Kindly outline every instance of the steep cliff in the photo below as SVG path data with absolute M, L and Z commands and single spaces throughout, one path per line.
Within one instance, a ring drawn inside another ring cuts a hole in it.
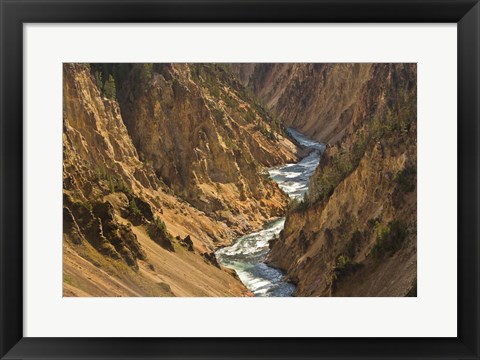
M 152 166 L 155 172 L 175 193 L 196 208 L 204 212 L 210 217 L 228 224 L 229 228 L 241 234 L 260 226 L 269 218 L 281 215 L 286 203 L 286 198 L 274 183 L 258 175 L 264 168 L 294 160 L 296 150 L 293 144 L 281 135 L 280 128 L 231 75 L 226 65 L 210 64 L 154 64 L 150 74 L 142 76 L 141 69 L 135 67 L 130 71 L 130 75 L 121 85 L 119 96 L 123 118 L 141 157 Z
M 219 267 L 212 253 L 217 247 L 232 242 L 236 231 L 258 227 L 265 220 L 282 212 L 287 198 L 277 187 L 261 175 L 264 166 L 296 158 L 296 147 L 274 129 L 266 114 L 251 101 L 247 103 L 232 91 L 230 105 L 235 108 L 235 121 L 219 99 L 215 118 L 212 103 L 190 78 L 188 68 L 176 73 L 174 68 L 165 67 L 179 79 L 168 81 L 156 71 L 145 73 L 139 64 L 128 69 L 116 86 L 111 74 L 103 73 L 107 80 L 103 86 L 100 76 L 92 71 L 96 65 L 64 64 L 64 89 L 63 179 L 64 187 L 64 296 L 239 296 L 247 294 L 247 290 L 233 274 Z M 224 116 L 230 116 L 220 130 L 212 125 Z M 246 133 L 255 126 L 264 130 L 252 135 Z M 136 80 L 131 86 L 135 94 L 128 91 L 127 82 Z M 216 204 L 213 209 L 202 204 L 211 202 Z M 251 121 L 242 120 L 243 115 Z
M 292 64 L 284 63 L 270 64 L 265 63 L 261 64 L 234 64 L 234 71 L 240 81 L 254 92 L 284 125 L 294 128 L 313 139 L 325 143 L 334 143 L 340 140 L 357 115 L 357 108 L 365 83 L 372 78 L 373 74 L 372 64 L 318 64 L 306 63 Z
M 289 278 L 298 284 L 295 296 L 397 296 L 416 295 L 416 64 L 376 64 L 369 67 L 370 77 L 357 92 L 354 102 L 349 106 L 353 110 L 351 123 L 345 130 L 341 140 L 334 145 L 328 146 L 315 173 L 310 180 L 310 191 L 303 201 L 292 204 L 288 212 L 285 227 L 279 239 L 273 243 L 269 258 L 270 263 L 285 270 Z
M 268 220 L 285 214 L 288 198 L 266 174 L 266 168 L 297 160 L 298 150 L 285 134 L 284 127 L 292 127 L 328 145 L 310 182 L 309 192 L 302 201 L 294 201 L 288 205 L 285 227 L 278 240 L 272 241 L 268 262 L 284 270 L 288 278 L 297 284 L 296 296 L 403 296 L 416 294 L 416 66 L 411 64 L 64 64 L 64 190 L 64 296 L 241 296 L 250 294 L 234 274 L 219 266 L 213 252 L 238 237 L 259 228 Z

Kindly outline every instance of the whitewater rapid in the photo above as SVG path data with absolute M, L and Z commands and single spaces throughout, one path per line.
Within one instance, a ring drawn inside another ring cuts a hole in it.
M 285 221 L 284 217 L 272 222 L 267 223 L 262 230 L 238 238 L 233 245 L 221 249 L 216 252 L 216 257 L 221 264 L 228 268 L 234 269 L 243 283 L 255 296 L 280 297 L 291 296 L 296 286 L 284 280 L 284 274 L 279 270 L 268 266 L 264 262 L 269 250 L 269 241 L 277 237 L 283 228 Z M 304 158 L 297 163 L 284 165 L 269 169 L 269 176 L 276 181 L 282 190 L 292 198 L 302 198 L 308 188 L 309 179 L 319 162 L 321 154 L 325 148 L 323 144 L 313 141 L 294 129 L 288 129 L 289 134 L 300 144 L 313 150 Z

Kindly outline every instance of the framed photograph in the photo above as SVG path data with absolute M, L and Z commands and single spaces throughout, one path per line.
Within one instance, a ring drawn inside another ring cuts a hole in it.
M 4 359 L 107 359 L 234 358 L 241 359 L 312 358 L 479 359 L 479 154 L 480 6 L 476 0 L 448 1 L 219 1 L 21 1 L 1 0 L 0 205 L 1 276 L 0 357 Z

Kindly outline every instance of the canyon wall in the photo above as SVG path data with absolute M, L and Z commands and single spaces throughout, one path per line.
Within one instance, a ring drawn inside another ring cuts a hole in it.
M 164 65 L 138 64 L 115 68 L 119 73 L 109 73 L 109 68 L 103 69 L 104 84 L 96 64 L 65 64 L 63 69 L 64 83 L 63 163 L 64 207 L 64 296 L 241 296 L 249 293 L 235 275 L 219 266 L 212 252 L 220 246 L 228 244 L 240 233 L 255 229 L 269 219 L 283 213 L 288 198 L 264 175 L 265 167 L 296 159 L 296 146 L 282 135 L 282 130 L 254 100 L 250 98 L 235 79 L 220 68 L 198 65 Z M 211 81 L 223 71 L 221 86 L 211 87 Z
M 373 76 L 372 64 L 327 64 L 301 63 L 297 64 L 283 63 L 273 64 L 264 63 L 260 64 L 234 64 L 234 70 L 237 77 L 242 83 L 253 91 L 263 103 L 285 126 L 294 128 L 311 138 L 324 143 L 334 143 L 340 140 L 349 126 L 358 116 L 357 109 L 364 86 Z
M 416 294 L 416 64 L 64 64 L 63 176 L 64 210 L 64 296 L 240 296 L 251 295 L 235 275 L 218 264 L 213 251 L 230 243 L 237 237 L 258 229 L 269 220 L 284 215 L 288 205 L 285 228 L 278 239 L 272 242 L 268 262 L 284 270 L 288 279 L 297 284 L 296 296 L 403 296 Z M 292 127 L 328 146 L 310 182 L 310 189 L 303 201 L 291 201 L 267 175 L 266 168 L 298 160 L 299 149 L 285 134 L 285 127 Z
M 155 64 L 151 76 L 141 77 L 134 67 L 129 77 L 121 86 L 119 97 L 123 118 L 135 145 L 143 159 L 152 166 L 159 178 L 163 179 L 172 191 L 193 206 L 216 220 L 226 223 L 231 228 L 241 234 L 260 226 L 269 218 L 281 215 L 285 205 L 286 198 L 272 181 L 258 176 L 262 169 L 295 160 L 295 146 L 280 134 L 278 124 L 274 124 L 266 113 L 222 65 L 212 64 Z
M 268 261 L 286 272 L 289 279 L 297 284 L 295 296 L 412 296 L 416 294 L 416 64 L 376 64 L 364 66 L 370 75 L 357 90 L 353 102 L 349 106 L 351 123 L 340 132 L 341 136 L 335 144 L 327 146 L 320 163 L 310 181 L 310 190 L 303 200 L 292 203 L 288 209 L 285 227 L 278 240 L 272 243 Z M 329 139 L 334 139 L 340 136 L 333 132 Z M 328 94 L 320 96 L 325 98 L 333 89 L 327 87 Z M 341 86 L 331 96 L 338 96 Z M 337 80 L 326 79 L 326 84 Z M 347 67 L 347 74 L 353 69 Z M 322 129 L 313 132 L 320 134 Z

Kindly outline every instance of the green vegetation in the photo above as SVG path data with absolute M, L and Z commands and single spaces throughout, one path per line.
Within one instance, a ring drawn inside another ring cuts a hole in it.
M 295 198 L 293 198 L 289 203 L 287 208 L 287 212 L 292 211 L 302 211 L 307 209 L 308 207 L 308 202 L 306 201 L 306 197 L 305 195 L 303 199 Z
M 211 96 L 218 99 L 222 98 L 223 92 L 221 91 L 223 84 L 227 78 L 227 74 L 224 69 L 223 64 L 191 64 L 189 67 L 192 78 L 194 81 L 206 87 Z
M 353 274 L 362 267 L 362 264 L 353 262 L 346 254 L 341 254 L 336 257 L 335 262 L 332 268 L 323 275 L 326 285 L 334 289 L 337 282 L 348 276 Z
M 153 64 L 151 63 L 145 63 L 140 65 L 140 77 L 142 81 L 147 81 L 153 78 Z
M 255 131 L 259 131 L 268 139 L 273 141 L 276 140 L 275 132 L 266 128 L 263 122 L 259 121 L 255 126 L 254 129 Z
M 416 99 L 416 93 L 406 93 L 395 90 L 400 92 L 395 97 L 396 101 L 393 108 L 388 110 L 388 112 L 381 118 L 377 116 L 372 119 L 370 125 L 370 135 L 373 139 L 378 141 L 390 138 L 395 134 L 395 138 L 400 139 L 402 135 L 408 134 L 412 129 L 412 125 L 416 120 L 416 110 L 417 106 Z
M 89 201 L 85 201 L 87 202 L 80 202 L 80 205 L 85 208 L 88 212 L 92 212 L 93 208 L 93 204 Z
M 226 145 L 229 149 L 238 150 L 239 150 L 239 148 L 237 144 L 233 142 L 231 138 L 230 137 L 226 137 L 225 136 L 224 141 Z
M 192 64 L 189 66 L 192 79 L 196 82 L 206 87 L 211 96 L 223 100 L 228 113 L 240 111 L 239 100 L 247 102 L 249 106 L 245 113 L 244 120 L 250 123 L 255 123 L 259 116 L 261 121 L 256 125 L 255 130 L 260 131 L 266 137 L 271 140 L 276 140 L 276 133 L 283 134 L 285 133 L 284 129 L 280 122 L 273 116 L 269 113 L 254 94 L 251 89 L 247 89 L 240 85 L 233 75 L 232 72 L 231 64 Z M 214 113 L 215 119 L 220 123 L 225 120 L 222 116 Z M 230 90 L 227 92 L 223 90 L 226 85 Z M 270 129 L 265 125 L 268 124 Z
M 152 222 L 147 226 L 147 232 L 151 239 L 165 249 L 171 251 L 175 251 L 175 247 L 176 243 L 174 243 L 173 238 L 168 231 L 164 221 L 159 218 L 155 216 Z
M 319 176 L 315 177 L 315 181 L 311 181 L 308 199 L 310 203 L 321 201 L 332 195 L 334 190 L 343 179 L 345 178 L 357 167 L 361 157 L 355 158 L 354 155 L 365 152 L 359 150 L 354 153 L 344 149 L 340 149 L 338 153 L 329 159 L 328 165 L 323 168 Z
M 103 88 L 102 74 L 101 72 L 97 70 L 94 74 L 95 82 L 97 86 L 97 87 L 101 92 Z
M 398 220 L 394 220 L 389 222 L 386 226 L 379 221 L 377 221 L 375 225 L 376 243 L 371 252 L 372 256 L 376 258 L 386 254 L 392 255 L 401 248 L 403 244 L 409 233 L 408 225 Z
M 314 181 L 310 184 L 310 191 L 307 200 L 311 203 L 321 201 L 332 195 L 334 190 L 342 180 L 346 178 L 359 164 L 364 155 L 369 143 L 369 139 L 364 131 L 359 131 L 356 140 L 350 148 L 339 148 L 336 154 L 332 156 L 322 170 L 319 177 L 316 177 Z
M 149 63 L 141 64 L 117 63 L 89 63 L 90 72 L 94 78 L 97 87 L 103 96 L 113 100 L 117 99 L 117 88 L 120 88 L 122 84 L 126 81 L 130 73 L 135 69 L 136 71 L 135 75 L 142 81 L 148 80 L 153 76 L 154 64 Z
M 103 94 L 108 98 L 112 100 L 116 100 L 116 88 L 115 81 L 112 75 L 109 75 L 108 80 L 105 81 L 103 88 Z
M 134 198 L 131 198 L 129 202 L 128 209 L 131 216 L 136 217 L 141 217 L 142 215 L 142 213 L 138 207 L 136 203 Z
M 111 170 L 106 168 L 103 166 L 97 166 L 94 173 L 94 178 L 98 181 L 105 181 L 108 188 L 109 193 L 122 192 L 128 196 L 133 192 L 127 185 L 123 179 L 115 171 L 115 169 Z
M 229 109 L 234 111 L 238 110 L 239 105 L 237 100 L 233 97 L 231 95 L 227 95 L 227 94 L 223 96 L 223 99 L 226 105 Z
M 352 171 L 356 169 L 367 150 L 371 150 L 378 143 L 391 149 L 401 148 L 405 144 L 415 140 L 415 136 L 405 136 L 415 129 L 414 124 L 416 120 L 416 92 L 406 94 L 397 90 L 394 100 L 394 107 L 382 116 L 377 114 L 364 128 L 358 129 L 351 145 L 347 148 L 337 148 L 324 155 L 328 157 L 322 162 L 320 174 L 312 179 L 307 201 L 312 204 L 326 199 L 332 195 L 334 190 Z M 416 165 L 411 165 L 396 176 L 395 180 L 399 186 L 399 190 L 403 193 L 414 191 L 416 184 Z
M 155 217 L 152 225 L 155 229 L 160 231 L 163 232 L 167 232 L 167 229 L 165 224 L 163 220 L 158 217 Z
M 215 108 L 213 108 L 212 111 L 214 118 L 219 124 L 224 125 L 226 122 L 225 114 L 224 113 L 221 109 Z
M 343 277 L 356 271 L 361 265 L 357 263 L 352 262 L 350 258 L 344 254 L 340 254 L 336 259 L 334 271 L 336 275 L 337 280 Z
M 108 175 L 107 178 L 109 186 L 110 193 L 118 192 L 122 192 L 126 194 L 130 194 L 131 190 L 126 184 L 123 180 L 122 178 L 115 176 Z

